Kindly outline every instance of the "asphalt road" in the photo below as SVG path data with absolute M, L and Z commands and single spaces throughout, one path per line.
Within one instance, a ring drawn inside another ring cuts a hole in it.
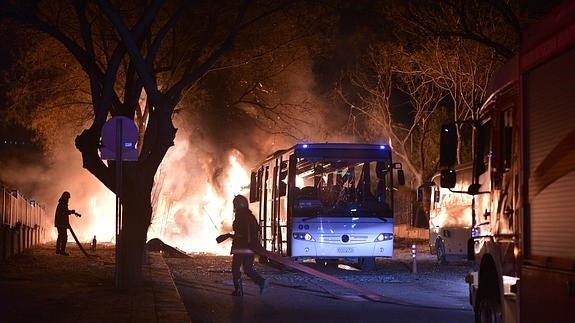
M 417 273 L 413 273 L 411 254 L 407 248 L 396 248 L 394 258 L 378 261 L 376 271 L 362 272 L 350 266 L 325 266 L 318 264 L 306 264 L 313 268 L 385 297 L 378 301 L 368 300 L 356 291 L 304 273 L 256 263 L 256 269 L 270 281 L 270 286 L 264 295 L 259 295 L 259 287 L 244 277 L 244 297 L 234 297 L 230 295 L 233 288 L 231 277 L 231 256 L 193 255 L 189 258 L 167 258 L 166 262 L 172 271 L 176 285 L 193 322 L 402 322 L 455 322 L 460 323 L 473 322 L 473 314 L 468 301 L 468 290 L 463 278 L 470 268 L 467 262 L 458 262 L 445 265 L 438 265 L 434 256 L 423 252 L 417 256 Z M 425 246 L 420 246 L 419 250 L 424 250 Z

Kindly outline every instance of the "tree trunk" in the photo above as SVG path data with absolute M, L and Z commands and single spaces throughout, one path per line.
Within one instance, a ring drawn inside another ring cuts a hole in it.
M 142 162 L 124 162 L 122 166 L 123 179 L 122 184 L 121 201 L 123 210 L 122 229 L 116 257 L 117 264 L 116 285 L 122 289 L 128 289 L 140 287 L 142 283 L 142 267 L 148 227 L 151 222 L 152 213 L 151 198 L 154 177 L 157 167 L 145 167 Z M 76 140 L 76 147 L 82 152 L 83 166 L 112 191 L 116 193 L 115 177 L 116 171 L 115 162 L 111 162 L 109 168 L 104 164 L 98 154 L 99 136 L 98 132 L 93 130 L 85 130 Z
M 120 243 L 119 254 L 117 258 L 118 264 L 117 282 L 120 289 L 128 289 L 140 287 L 142 283 L 142 268 L 148 228 L 151 222 L 152 210 L 150 202 L 150 195 L 153 181 L 145 181 L 137 180 L 131 183 L 127 183 L 122 195 L 123 217 L 122 229 L 120 233 Z M 141 178 L 149 177 L 149 174 L 140 174 Z

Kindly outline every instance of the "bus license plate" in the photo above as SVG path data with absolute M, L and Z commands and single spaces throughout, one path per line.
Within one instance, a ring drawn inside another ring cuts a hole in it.
M 353 253 L 353 248 L 351 247 L 338 247 L 337 250 L 338 253 Z

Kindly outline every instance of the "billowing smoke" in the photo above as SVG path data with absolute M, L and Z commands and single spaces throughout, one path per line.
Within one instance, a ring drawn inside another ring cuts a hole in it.
M 69 207 L 76 210 L 82 217 L 70 216 L 70 223 L 80 240 L 88 243 L 96 234 L 98 241 L 109 242 L 114 242 L 115 222 L 114 195 L 93 176 L 82 167 L 81 156 L 74 146 L 73 140 L 74 136 L 70 135 L 64 140 L 60 141 L 53 151 L 49 165 L 38 160 L 35 164 L 19 162 L 15 159 L 7 162 L 7 167 L 3 167 L 0 178 L 12 188 L 17 189 L 27 198 L 37 201 L 46 211 L 46 222 L 51 230 L 48 237 L 55 240 L 57 233 L 53 225 L 54 213 L 57 202 L 63 191 L 71 192 L 71 198 L 69 202 Z
M 251 169 L 275 150 L 291 147 L 300 138 L 305 141 L 334 142 L 352 141 L 342 131 L 341 112 L 313 95 L 314 83 L 310 66 L 306 61 L 294 66 L 285 81 L 282 101 L 305 102 L 309 104 L 303 116 L 299 110 L 294 111 L 294 124 L 301 135 L 297 137 L 283 136 L 281 132 L 294 131 L 289 129 L 274 129 L 274 125 L 258 123 L 258 111 L 243 107 L 218 106 L 216 102 L 206 109 L 193 109 L 186 107 L 176 116 L 174 122 L 178 130 L 174 147 L 170 148 L 156 175 L 156 184 L 152 198 L 154 213 L 151 226 L 148 232 L 148 239 L 159 238 L 166 243 L 187 252 L 229 253 L 229 246 L 225 243 L 218 245 L 215 240 L 217 235 L 231 231 L 233 216 L 231 201 L 235 194 L 247 194 Z M 58 141 L 52 155 L 52 160 L 48 166 L 18 166 L 17 170 L 1 170 L 0 178 L 25 191 L 46 208 L 48 221 L 51 225 L 57 201 L 63 191 L 69 191 L 72 195 L 69 206 L 83 215 L 79 218 L 71 216 L 71 225 L 82 242 L 88 243 L 95 235 L 98 242 L 115 242 L 115 196 L 92 175 L 82 167 L 81 155 L 74 146 L 74 139 L 80 129 L 68 130 L 57 135 L 65 140 Z M 51 237 L 55 240 L 57 234 L 54 227 Z

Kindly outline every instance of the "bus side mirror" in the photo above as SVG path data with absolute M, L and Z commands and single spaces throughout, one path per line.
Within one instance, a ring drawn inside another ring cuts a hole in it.
M 449 169 L 445 169 L 441 170 L 440 181 L 440 186 L 444 188 L 451 188 L 455 187 L 456 181 L 456 172 L 454 169 L 448 168 Z
M 393 163 L 393 169 L 396 169 L 397 171 L 397 182 L 399 186 L 405 185 L 405 177 L 404 173 L 402 169 L 402 164 L 400 163 Z
M 440 154 L 439 167 L 450 167 L 454 165 L 456 161 L 456 153 L 458 141 L 456 129 L 456 125 L 453 123 L 449 123 L 451 124 L 443 125 L 440 134 Z
M 398 180 L 398 185 L 403 186 L 401 185 L 405 185 L 405 178 L 404 173 L 402 169 L 399 169 L 397 172 L 397 178 L 398 176 L 397 182 Z

